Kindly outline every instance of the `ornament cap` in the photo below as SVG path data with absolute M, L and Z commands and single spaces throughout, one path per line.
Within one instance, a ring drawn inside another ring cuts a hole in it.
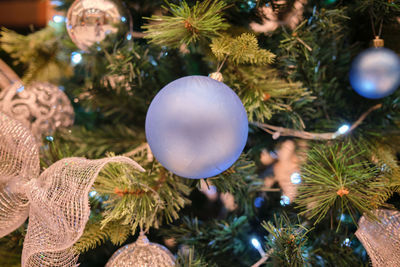
M 376 39 L 372 40 L 372 43 L 373 47 L 377 48 L 382 47 L 384 47 L 384 40 L 379 37 L 380 36 L 375 36 L 375 38 Z
M 223 77 L 222 73 L 221 73 L 217 71 L 217 72 L 210 73 L 209 76 L 211 78 L 220 82 L 223 82 Z
M 149 245 L 150 242 L 149 241 L 147 237 L 144 233 L 144 232 L 141 231 L 139 236 L 136 242 L 135 241 L 136 245 L 140 246 L 144 246 Z

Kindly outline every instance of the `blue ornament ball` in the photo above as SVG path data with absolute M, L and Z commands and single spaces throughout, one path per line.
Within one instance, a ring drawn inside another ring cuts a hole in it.
M 382 98 L 391 94 L 400 86 L 400 59 L 398 55 L 390 49 L 382 48 L 369 48 L 356 57 L 352 64 L 350 72 L 350 82 L 355 91 L 362 96 L 372 99 Z
M 212 177 L 226 170 L 238 159 L 246 144 L 248 133 L 248 122 L 246 112 L 238 96 L 229 87 L 222 83 L 205 76 L 188 76 L 176 80 L 165 86 L 155 97 L 151 103 L 147 113 L 145 127 L 147 140 L 154 156 L 166 169 L 182 177 L 195 179 Z

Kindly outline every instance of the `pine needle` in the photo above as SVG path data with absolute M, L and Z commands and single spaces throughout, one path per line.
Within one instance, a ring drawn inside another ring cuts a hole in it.
M 202 38 L 210 38 L 219 34 L 219 31 L 226 29 L 228 26 L 222 17 L 221 12 L 226 6 L 225 1 L 205 0 L 207 1 L 197 2 L 192 8 L 183 0 L 179 6 L 168 2 L 168 7 L 162 7 L 166 10 L 170 12 L 173 16 L 161 15 L 163 16 L 154 15 L 150 18 L 147 18 L 151 23 L 142 27 L 147 30 L 145 38 L 150 39 L 150 42 L 160 45 L 172 47 L 178 47 L 182 44 L 189 44 L 197 41 Z

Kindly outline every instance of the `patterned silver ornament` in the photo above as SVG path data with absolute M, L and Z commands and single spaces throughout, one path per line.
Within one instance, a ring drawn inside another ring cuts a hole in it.
M 355 234 L 362 243 L 371 259 L 372 265 L 374 267 L 395 267 L 400 266 L 400 212 L 386 209 L 379 209 L 372 212 L 378 219 L 376 220 L 370 219 L 364 216 L 361 217 L 358 223 L 359 227 Z
M 67 127 L 72 125 L 74 120 L 74 111 L 69 99 L 57 86 L 47 83 L 35 82 L 25 88 L 21 82 L 16 82 L 0 93 L 0 111 L 19 121 L 27 127 L 31 129 L 31 131 L 37 140 L 40 141 L 43 136 L 50 134 L 58 127 Z
M 131 244 L 126 245 L 115 252 L 108 262 L 105 267 L 168 267 L 175 266 L 175 258 L 168 249 L 161 245 L 155 243 L 151 243 L 143 233 L 141 233 L 137 241 Z
M 132 27 L 132 21 L 126 8 L 124 9 L 120 3 L 115 0 L 76 0 L 69 9 L 67 15 L 67 24 L 66 22 L 67 31 L 73 42 L 81 49 L 87 51 L 89 47 L 96 43 L 103 41 L 107 35 L 112 34 L 121 33 L 126 34 Z

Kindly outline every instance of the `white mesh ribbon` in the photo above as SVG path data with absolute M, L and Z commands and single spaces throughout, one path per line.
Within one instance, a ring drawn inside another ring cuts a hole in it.
M 400 212 L 391 210 L 382 209 L 374 210 L 374 214 L 378 217 L 378 220 L 373 220 L 363 216 L 359 219 L 359 227 L 355 234 L 362 243 L 372 261 L 372 265 L 375 267 L 396 267 L 400 266 Z
M 126 163 L 141 171 L 145 170 L 134 161 L 126 157 L 115 157 L 96 160 L 89 160 L 82 158 L 66 158 L 55 163 L 47 169 L 39 176 L 39 156 L 37 144 L 28 129 L 18 122 L 0 112 L 0 237 L 7 235 L 20 226 L 29 215 L 28 231 L 24 242 L 22 260 L 22 266 L 58 266 L 63 267 L 76 266 L 78 255 L 74 254 L 71 248 L 81 235 L 89 218 L 90 210 L 88 198 L 88 194 L 95 179 L 102 168 L 108 163 L 113 162 Z

